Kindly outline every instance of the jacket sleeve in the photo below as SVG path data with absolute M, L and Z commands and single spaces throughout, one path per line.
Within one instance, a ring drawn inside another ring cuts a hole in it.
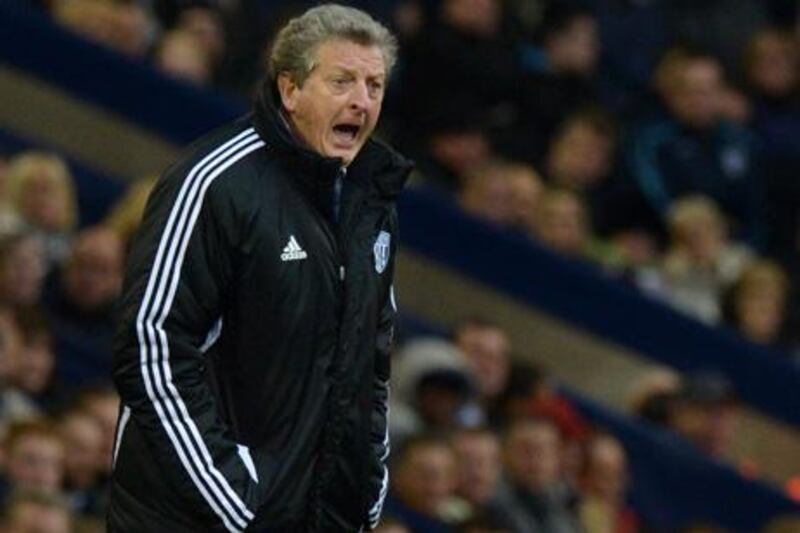
M 187 501 L 187 512 L 224 526 L 230 531 L 243 531 L 252 519 L 257 499 L 258 476 L 248 449 L 236 443 L 220 415 L 206 372 L 204 347 L 219 325 L 225 291 L 231 284 L 234 260 L 233 245 L 235 227 L 229 201 L 217 198 L 209 181 L 193 180 L 190 173 L 187 179 L 163 178 L 150 198 L 141 226 L 129 258 L 114 349 L 113 377 L 123 403 L 130 411 L 132 421 L 143 436 L 166 482 Z
M 394 284 L 391 284 L 381 312 L 376 340 L 376 353 L 372 418 L 371 423 L 371 442 L 373 457 L 370 479 L 371 496 L 368 514 L 368 527 L 373 530 L 379 522 L 383 504 L 389 489 L 389 479 L 388 460 L 390 451 L 389 434 L 389 406 L 390 384 L 390 353 L 394 339 L 394 326 L 397 310 L 394 294 Z M 394 234 L 391 249 L 391 276 L 393 276 L 395 254 L 397 249 Z

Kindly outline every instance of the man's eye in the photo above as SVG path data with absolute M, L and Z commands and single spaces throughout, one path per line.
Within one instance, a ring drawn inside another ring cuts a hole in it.
M 383 90 L 383 84 L 379 82 L 371 82 L 369 85 L 369 90 L 375 94 L 380 94 Z

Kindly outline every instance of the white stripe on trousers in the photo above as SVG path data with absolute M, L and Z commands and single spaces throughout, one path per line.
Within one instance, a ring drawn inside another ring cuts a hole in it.
M 242 531 L 254 516 L 215 466 L 207 448 L 172 380 L 171 369 L 168 363 L 169 351 L 167 337 L 162 325 L 169 312 L 179 280 L 179 275 L 191 232 L 199 214 L 205 192 L 216 177 L 232 165 L 264 144 L 251 127 L 216 149 L 193 167 L 182 185 L 162 236 L 137 319 L 137 329 L 140 345 L 140 365 L 147 393 L 184 467 L 206 501 L 230 531 Z M 165 299 L 164 292 L 166 279 L 170 279 Z M 161 370 L 158 365 L 160 352 Z M 163 257 L 169 245 L 169 252 Z

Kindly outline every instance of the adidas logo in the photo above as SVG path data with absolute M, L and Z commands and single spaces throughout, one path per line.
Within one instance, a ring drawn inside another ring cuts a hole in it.
M 287 244 L 284 248 L 280 259 L 285 262 L 288 261 L 302 260 L 307 258 L 307 252 L 302 249 L 293 235 L 291 235 Z

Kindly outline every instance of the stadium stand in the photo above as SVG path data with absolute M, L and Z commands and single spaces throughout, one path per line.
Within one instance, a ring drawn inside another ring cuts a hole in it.
M 534 331 L 555 322 L 567 333 L 557 351 L 534 344 L 521 346 L 517 339 L 529 339 L 517 324 L 504 324 L 500 307 L 487 299 L 477 306 L 482 315 L 495 315 L 511 334 L 518 360 L 534 360 L 553 368 L 561 394 L 588 422 L 612 432 L 625 448 L 631 479 L 629 500 L 642 522 L 658 531 L 677 530 L 702 521 L 735 531 L 755 531 L 782 514 L 800 513 L 800 507 L 773 484 L 743 476 L 741 469 L 708 457 L 672 433 L 620 412 L 618 402 L 608 400 L 629 376 L 616 374 L 614 384 L 600 389 L 585 386 L 561 361 L 549 361 L 549 353 L 568 361 L 581 350 L 574 339 L 585 336 L 644 364 L 658 363 L 686 374 L 714 371 L 733 385 L 739 401 L 781 428 L 788 444 L 776 461 L 789 467 L 780 482 L 799 472 L 800 368 L 782 348 L 748 343 L 731 329 L 708 327 L 639 292 L 633 284 L 584 261 L 561 256 L 517 231 L 499 228 L 462 212 L 453 199 L 434 186 L 424 185 L 407 190 L 400 200 L 402 263 L 400 277 L 420 270 L 442 271 L 456 280 L 454 289 L 437 293 L 438 287 L 413 279 L 400 280 L 400 305 L 407 301 L 413 312 L 402 315 L 401 338 L 443 334 L 457 317 L 440 311 L 443 307 L 460 308 L 462 319 L 469 306 L 460 300 L 457 290 L 473 286 L 547 321 L 528 325 Z M 150 66 L 84 40 L 62 28 L 26 2 L 0 3 L 0 96 L 10 95 L 0 106 L 0 144 L 7 155 L 34 148 L 62 152 L 75 179 L 82 225 L 96 225 L 123 192 L 124 184 L 156 170 L 189 141 L 247 110 L 245 99 L 165 77 Z M 77 124 L 53 115 L 44 123 L 33 109 L 29 120 L 18 107 L 34 94 L 20 94 L 21 87 L 44 88 L 53 111 L 88 108 L 94 113 L 88 123 L 103 131 L 124 131 L 138 142 L 110 157 L 106 144 L 84 143 L 72 129 Z M 106 441 L 109 433 L 102 392 L 88 390 L 64 403 L 94 414 Z M 60 377 L 75 387 L 104 364 L 58 360 Z M 81 510 L 102 508 L 102 493 L 72 490 L 70 508 Z M 582 371 L 597 374 L 606 362 L 595 359 L 593 368 Z M 7 496 L 10 482 L 3 478 L 2 495 Z M 97 480 L 108 474 L 98 468 Z

